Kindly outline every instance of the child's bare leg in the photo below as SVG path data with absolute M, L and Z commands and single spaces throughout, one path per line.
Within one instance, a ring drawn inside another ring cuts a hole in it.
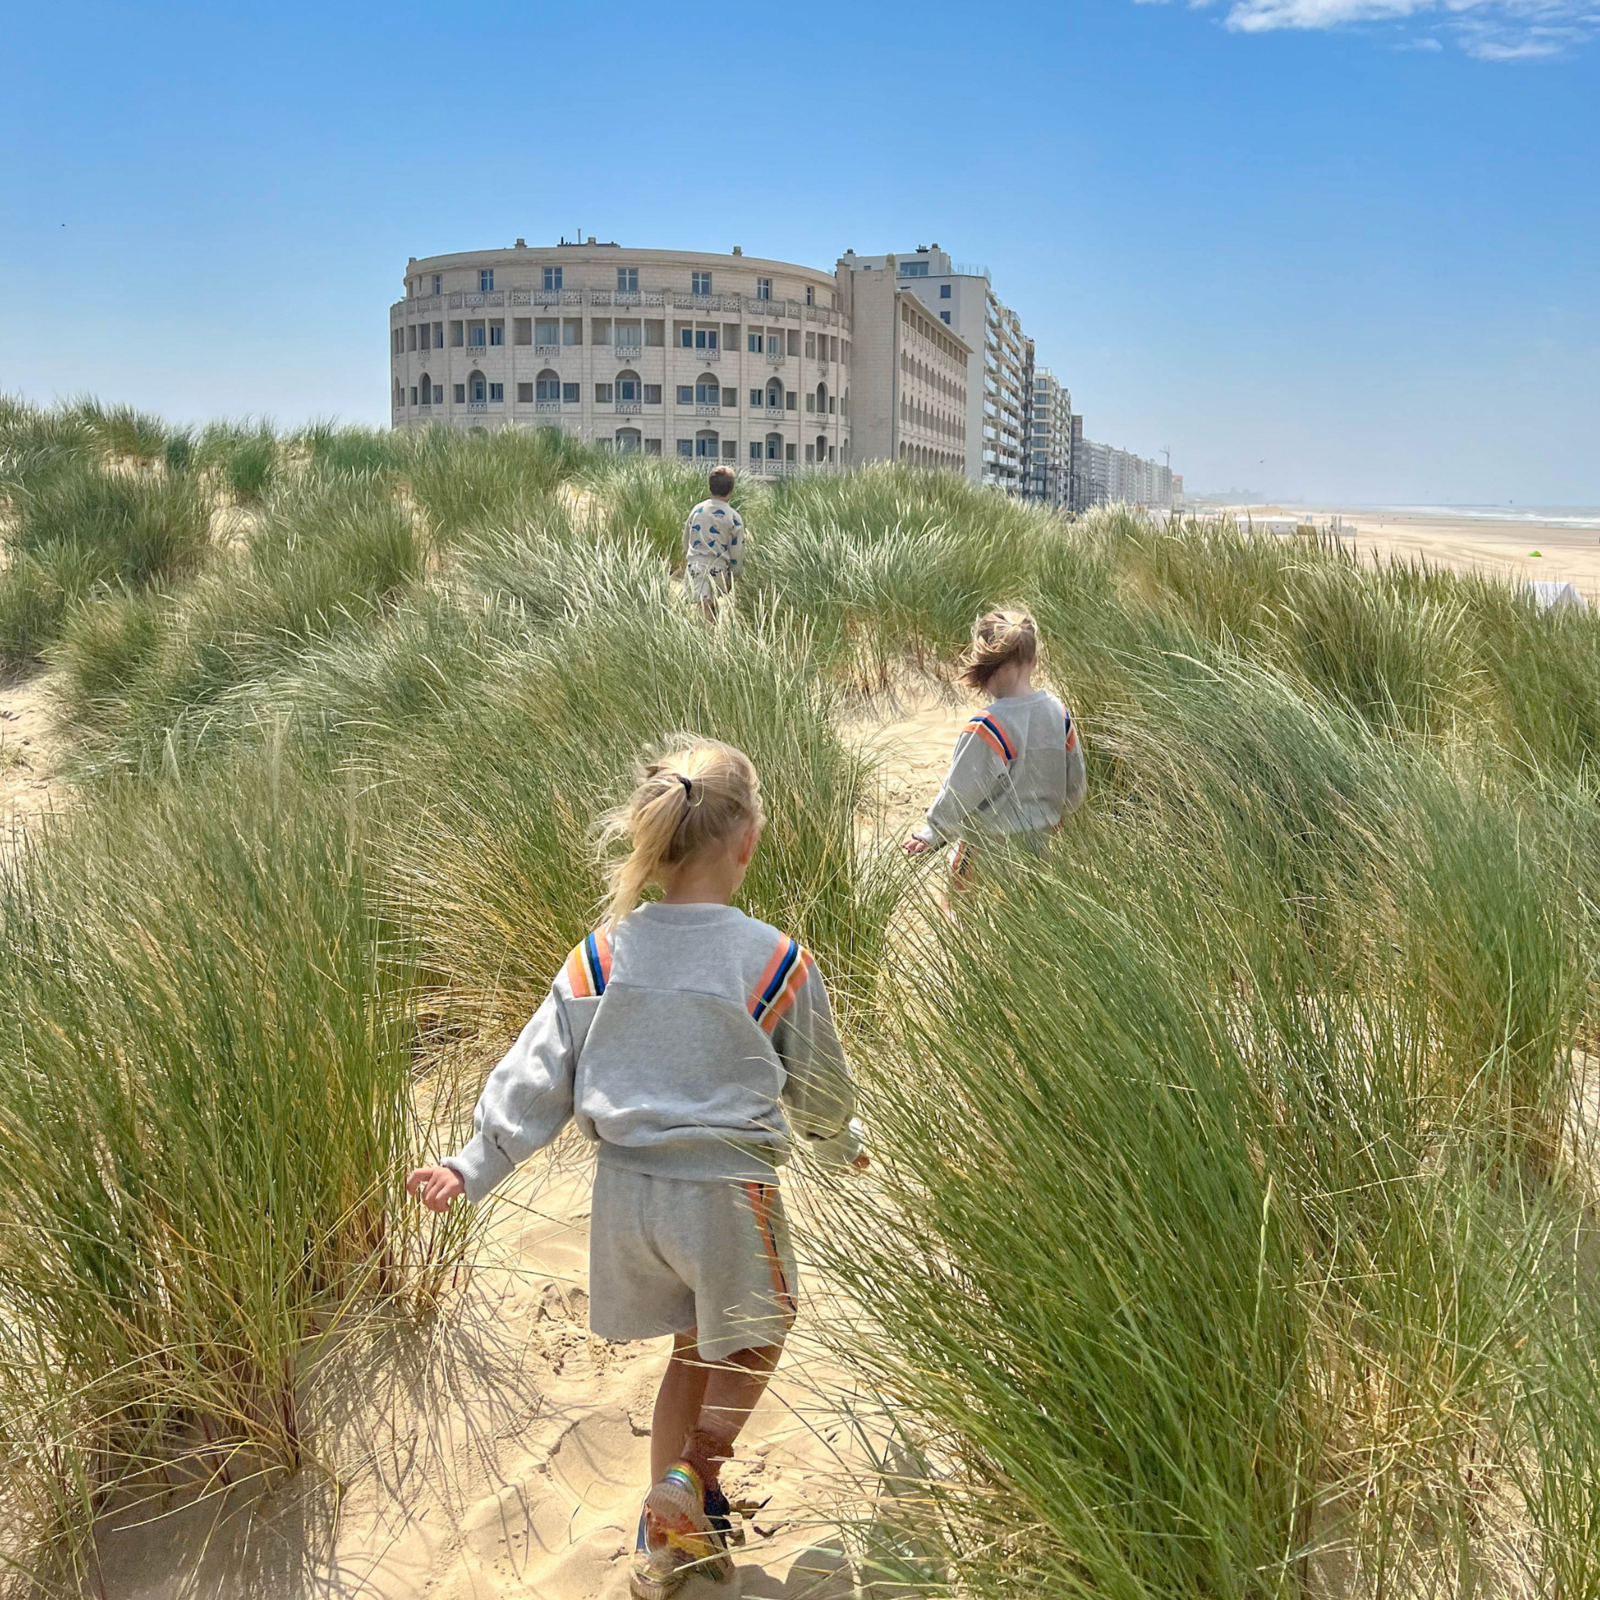
M 734 1444 L 764 1392 L 782 1352 L 781 1343 L 738 1351 L 724 1361 L 705 1365 L 706 1380 L 703 1403 L 681 1454 L 707 1484 L 717 1479 L 722 1463 L 732 1456 Z
M 711 1371 L 699 1358 L 695 1330 L 674 1336 L 673 1350 L 659 1388 L 654 1408 L 651 1435 L 651 1482 L 658 1480 L 672 1464 L 681 1458 L 688 1436 L 699 1420 Z

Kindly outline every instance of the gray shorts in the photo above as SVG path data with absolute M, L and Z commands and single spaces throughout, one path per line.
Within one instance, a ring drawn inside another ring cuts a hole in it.
M 702 603 L 713 601 L 731 592 L 733 579 L 730 569 L 723 562 L 688 561 L 685 570 L 685 584 L 691 599 Z
M 718 1362 L 740 1350 L 780 1344 L 795 1321 L 797 1282 L 795 1261 L 779 1188 L 775 1182 L 699 1181 L 642 1174 L 601 1160 L 596 1171 L 590 1229 L 590 1324 L 593 1334 L 616 1342 L 695 1332 L 700 1357 Z

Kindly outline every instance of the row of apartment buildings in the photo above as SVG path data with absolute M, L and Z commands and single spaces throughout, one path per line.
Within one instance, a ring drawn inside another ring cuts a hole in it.
M 618 451 L 723 461 L 763 476 L 884 459 L 963 473 L 974 481 L 1069 511 L 1121 497 L 1094 487 L 1113 480 L 1095 472 L 1068 390 L 1036 362 L 1019 318 L 995 295 L 987 268 L 956 262 L 936 244 L 901 255 L 841 256 L 832 272 L 743 255 L 629 249 L 589 239 L 410 260 L 403 296 L 390 310 L 391 407 L 394 426 L 554 426 Z M 1159 492 L 1165 481 L 1127 471 L 1116 486 Z

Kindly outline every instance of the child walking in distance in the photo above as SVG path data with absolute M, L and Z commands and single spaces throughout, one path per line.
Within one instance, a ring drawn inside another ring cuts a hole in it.
M 462 1194 L 476 1203 L 574 1118 L 599 1149 L 591 1212 L 590 1317 L 592 1332 L 611 1341 L 673 1336 L 672 1353 L 655 1402 L 651 1450 L 652 1483 L 642 1511 L 631 1583 L 636 1600 L 665 1600 L 692 1570 L 730 1580 L 730 1511 L 718 1477 L 773 1370 L 795 1315 L 796 1273 L 776 1172 L 798 1138 L 831 1163 L 867 1164 L 852 1116 L 854 1089 L 815 961 L 795 940 L 733 907 L 764 821 L 757 773 L 742 752 L 697 739 L 647 765 L 630 799 L 606 819 L 605 839 L 631 845 L 610 873 L 608 917 L 573 950 L 541 1006 L 482 1090 L 472 1140 L 455 1156 L 410 1174 L 407 1189 L 438 1212 Z M 640 905 L 641 891 L 653 882 L 664 890 L 661 901 Z
M 1075 724 L 1060 700 L 1031 681 L 1037 657 L 1037 630 L 1032 616 L 1018 610 L 995 610 L 978 617 L 962 675 L 963 682 L 993 696 L 993 702 L 969 721 L 958 740 L 949 770 L 922 826 L 907 837 L 903 849 L 913 856 L 953 841 L 949 863 L 952 882 L 963 888 L 971 881 L 974 842 L 1005 837 L 1041 855 L 1066 814 L 1080 807 L 1086 794 L 1086 767 Z
M 737 511 L 727 502 L 736 482 L 733 471 L 720 465 L 708 475 L 709 498 L 694 506 L 685 524 L 685 579 L 691 598 L 697 602 L 708 621 L 715 617 L 717 599 L 730 592 L 743 561 L 743 523 Z

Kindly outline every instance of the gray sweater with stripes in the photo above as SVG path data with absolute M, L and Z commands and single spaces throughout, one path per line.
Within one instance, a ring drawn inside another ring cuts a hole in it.
M 854 1086 L 832 1019 L 827 993 L 811 956 L 797 942 L 730 906 L 648 904 L 637 909 L 609 933 L 597 929 L 575 949 L 507 1056 L 491 1071 L 476 1108 L 474 1138 L 444 1163 L 462 1177 L 469 1200 L 481 1200 L 521 1162 L 553 1140 L 571 1117 L 599 1147 L 599 1159 L 646 1173 L 687 1179 L 771 1181 L 797 1135 L 827 1161 L 851 1161 L 861 1148 L 853 1122 Z
M 1058 826 L 1064 816 L 1082 805 L 1087 786 L 1085 762 L 1076 727 L 1061 701 L 1047 690 L 1037 689 L 1028 694 L 998 699 L 968 721 L 957 742 L 949 771 L 919 833 L 932 844 L 953 839 L 1044 832 Z

